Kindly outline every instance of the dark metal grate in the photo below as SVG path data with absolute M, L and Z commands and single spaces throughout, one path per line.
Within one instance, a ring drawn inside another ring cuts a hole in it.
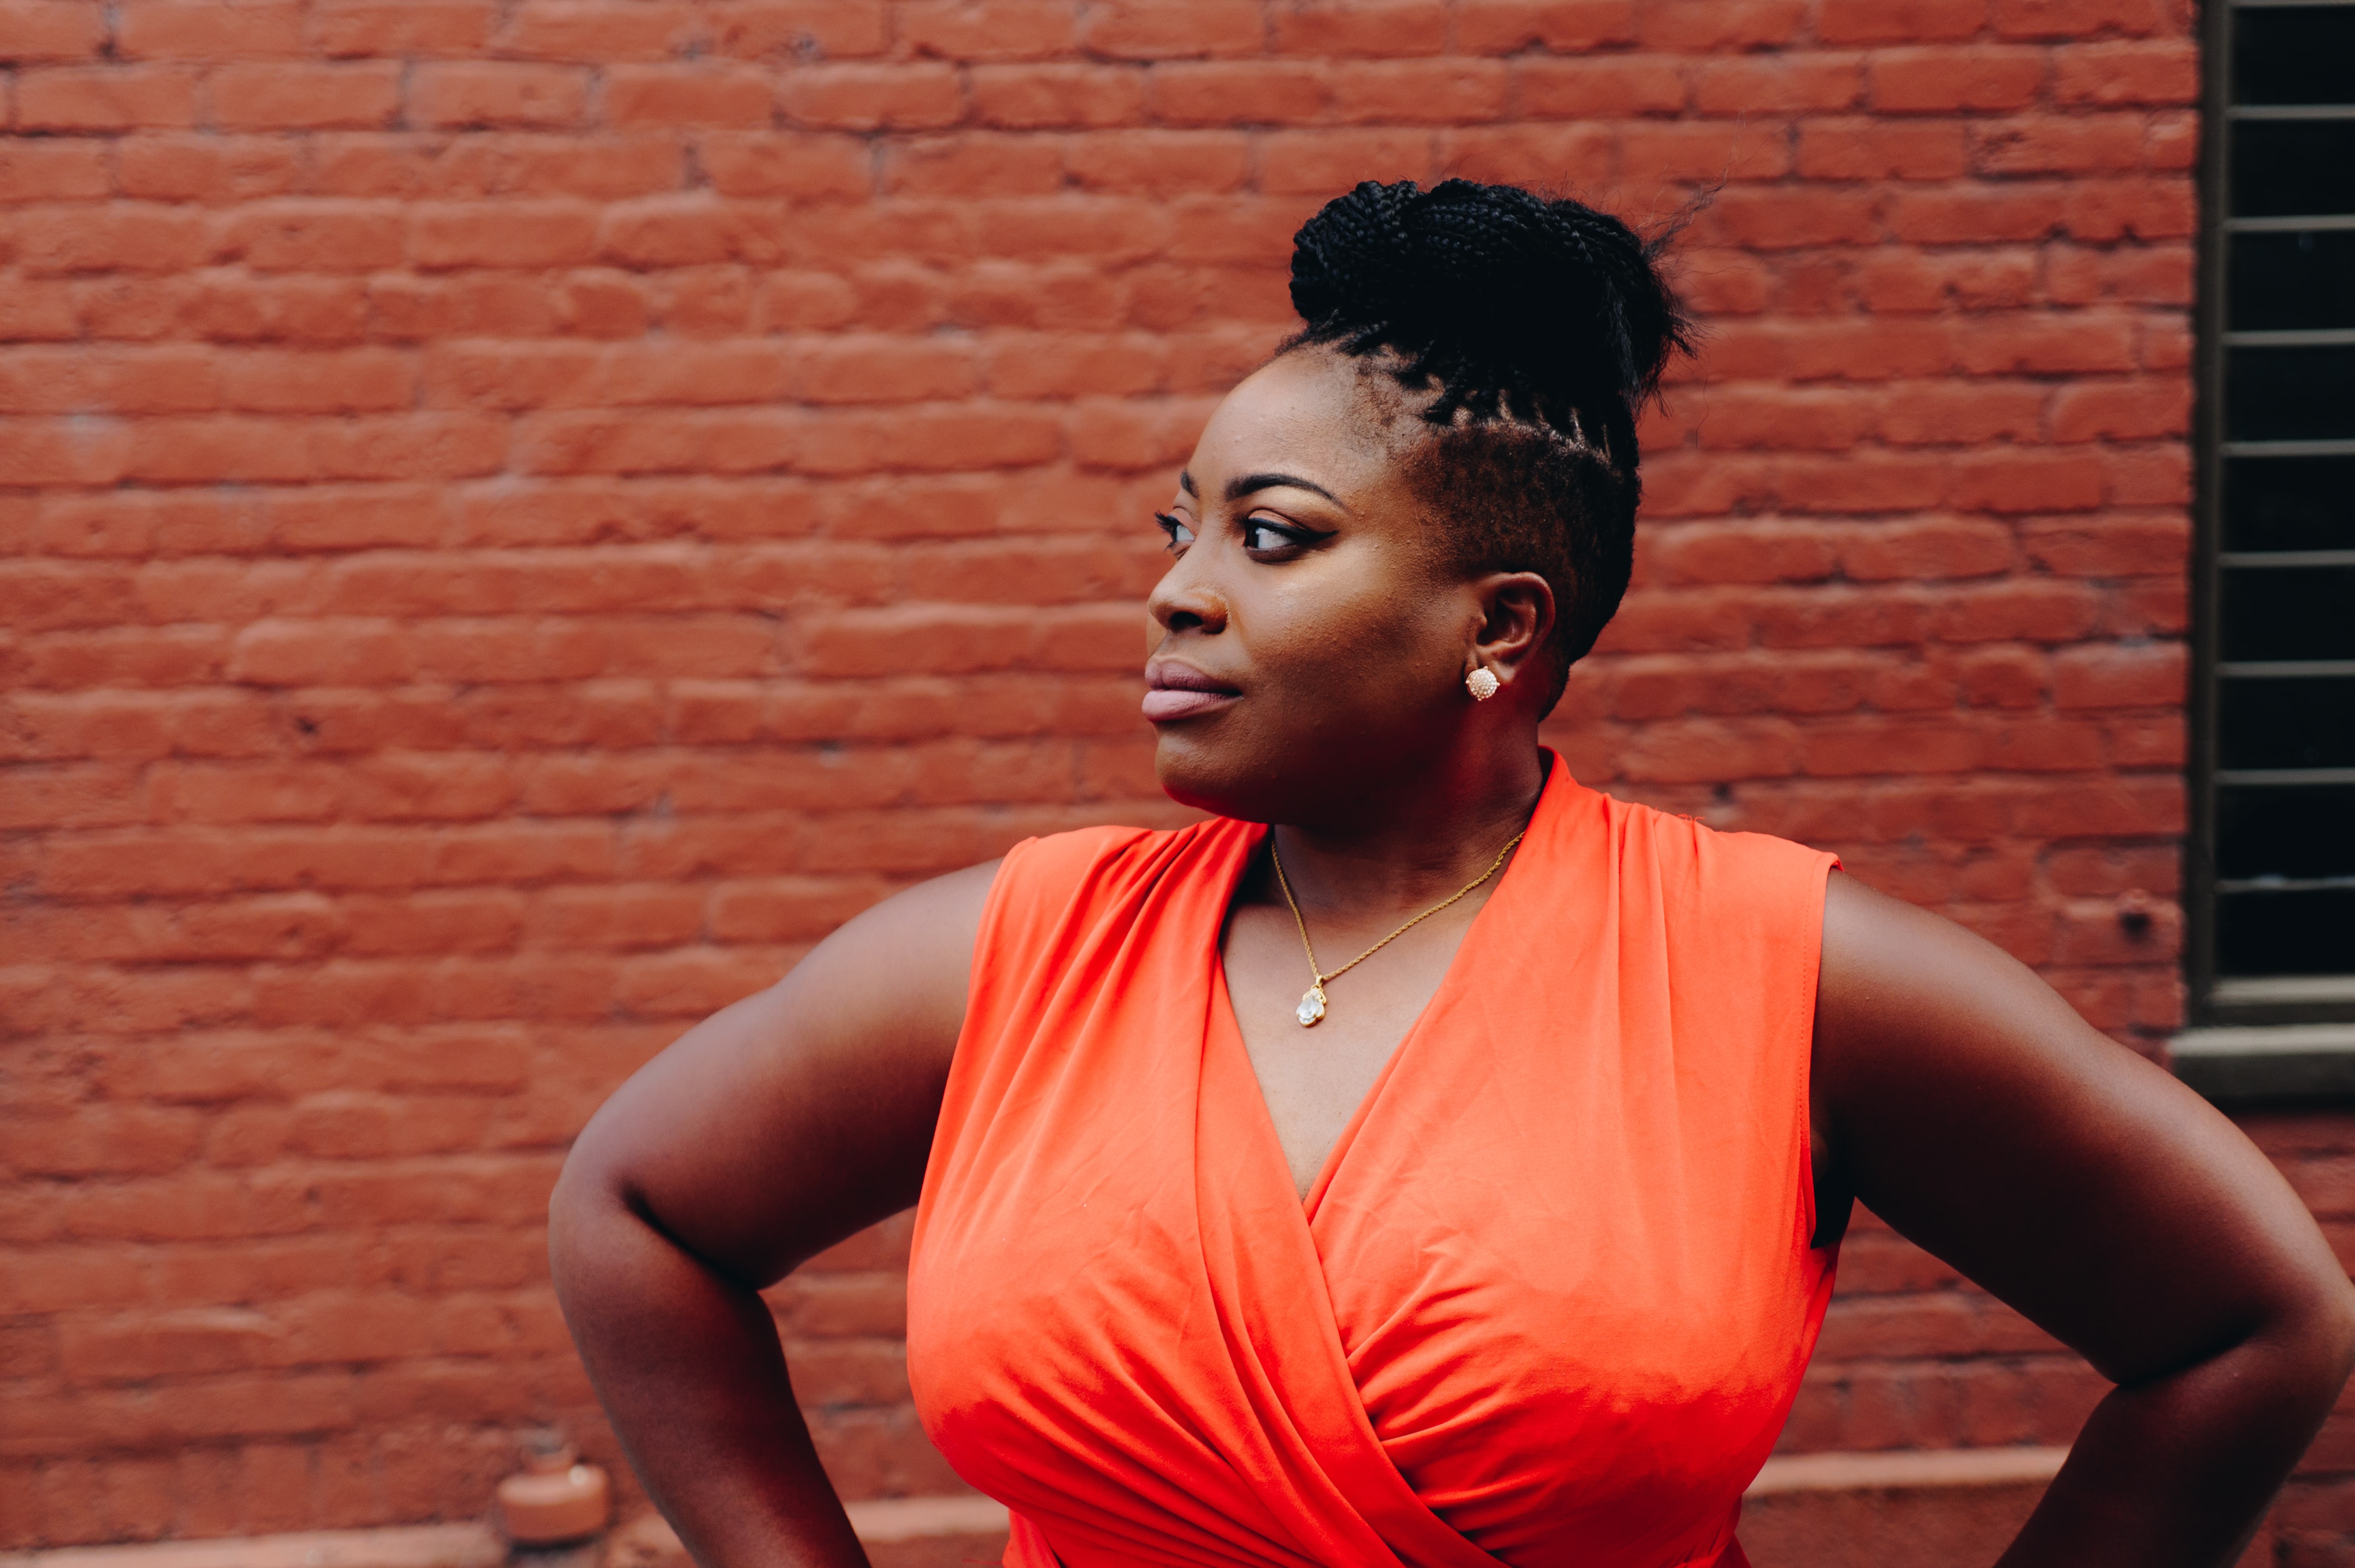
M 2196 1005 L 2205 1021 L 2355 1018 L 2355 0 L 2236 0 L 2211 12 L 2208 234 L 2203 358 L 2203 501 L 2191 966 Z

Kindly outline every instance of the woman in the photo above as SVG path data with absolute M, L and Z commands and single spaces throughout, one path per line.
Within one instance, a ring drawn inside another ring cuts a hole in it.
M 1851 882 L 1826 855 L 1614 802 L 1572 781 L 1536 732 L 1626 586 L 1638 480 L 1634 415 L 1685 329 L 1646 246 L 1615 220 L 1572 202 L 1453 181 L 1358 187 L 1300 231 L 1292 286 L 1305 328 L 1215 412 L 1169 504 L 1146 700 L 1164 787 L 1213 819 L 1174 834 L 1107 828 L 1054 837 L 904 892 L 845 925 L 776 987 L 703 1023 L 625 1085 L 581 1135 L 554 1199 L 552 1248 L 565 1312 L 634 1466 L 701 1563 L 847 1564 L 864 1561 L 798 1416 L 759 1286 L 921 1196 L 910 1287 L 910 1376 L 927 1429 L 963 1474 L 1014 1508 L 1013 1563 L 1735 1567 L 1738 1499 L 1775 1440 L 1820 1323 L 1852 1198 L 2079 1349 L 2115 1383 L 2004 1564 L 2226 1564 L 2325 1414 L 2355 1358 L 2355 1297 L 2307 1215 L 2256 1149 L 2171 1078 L 2094 1032 L 2024 967 L 1954 925 Z

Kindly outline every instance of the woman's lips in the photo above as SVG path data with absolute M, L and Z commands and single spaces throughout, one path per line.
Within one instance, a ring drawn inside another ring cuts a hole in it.
M 1189 718 L 1210 710 L 1235 700 L 1239 693 L 1173 688 L 1148 689 L 1143 699 L 1142 709 L 1145 719 L 1156 722 Z
M 1149 720 L 1158 722 L 1189 718 L 1210 711 L 1238 699 L 1240 692 L 1189 667 L 1173 662 L 1154 662 L 1146 668 L 1148 688 L 1142 702 L 1143 716 Z

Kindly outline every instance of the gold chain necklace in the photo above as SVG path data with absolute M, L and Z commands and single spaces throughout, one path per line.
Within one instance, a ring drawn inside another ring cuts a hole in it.
M 1324 985 L 1356 966 L 1416 924 L 1463 899 L 1493 877 L 1527 832 L 1526 827 L 1505 845 L 1490 866 L 1477 878 L 1444 900 L 1412 918 L 1351 960 L 1328 974 L 1320 970 L 1301 912 L 1289 888 L 1272 829 L 1268 842 L 1279 884 L 1298 926 L 1314 980 L 1295 1011 L 1298 1022 L 1303 1028 L 1312 1027 L 1324 1019 L 1328 1006 Z

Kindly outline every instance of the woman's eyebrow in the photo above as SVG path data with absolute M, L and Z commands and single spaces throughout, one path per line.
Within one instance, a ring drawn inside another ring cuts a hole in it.
M 1240 476 L 1226 486 L 1225 499 L 1231 503 L 1255 492 L 1268 488 L 1287 486 L 1304 489 L 1323 496 L 1346 511 L 1347 507 L 1334 494 L 1323 486 L 1298 476 L 1279 473 L 1261 473 Z

